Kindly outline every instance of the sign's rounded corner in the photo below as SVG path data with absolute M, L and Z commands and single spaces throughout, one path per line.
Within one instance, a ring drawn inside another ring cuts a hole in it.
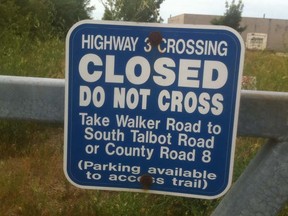
M 230 190 L 232 183 L 232 182 L 233 181 L 229 180 L 225 188 L 218 193 L 212 196 L 207 197 L 207 199 L 212 199 L 210 200 L 214 199 L 217 199 L 223 196 Z
M 228 32 L 233 34 L 238 40 L 240 44 L 241 48 L 241 52 L 244 53 L 245 51 L 245 44 L 243 39 L 239 32 L 232 28 L 233 27 L 225 26 L 218 26 L 221 28 L 226 31 L 228 31 Z
M 88 24 L 97 24 L 97 21 L 90 20 L 88 19 L 83 19 L 85 20 L 81 20 L 73 24 L 68 31 L 66 35 L 66 44 L 70 42 L 69 41 L 70 37 L 75 30 L 83 25 Z
M 64 164 L 63 168 L 64 174 L 66 178 L 66 180 L 76 187 L 79 188 L 84 188 L 86 187 L 82 185 L 77 183 L 78 182 L 74 181 L 72 177 L 70 176 L 66 166 Z

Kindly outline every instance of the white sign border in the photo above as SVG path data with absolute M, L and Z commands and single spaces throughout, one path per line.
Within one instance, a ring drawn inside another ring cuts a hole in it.
M 130 192 L 151 193 L 156 194 L 177 196 L 184 197 L 192 198 L 209 199 L 215 199 L 220 197 L 224 195 L 230 189 L 232 182 L 235 148 L 236 144 L 236 140 L 238 121 L 240 103 L 241 83 L 244 65 L 245 47 L 243 40 L 239 33 L 235 30 L 231 28 L 226 26 L 211 25 L 201 25 L 179 24 L 169 24 L 149 23 L 127 22 L 104 21 L 90 20 L 83 20 L 74 24 L 70 29 L 66 37 L 65 58 L 65 94 L 64 127 L 64 158 L 63 165 L 64 173 L 68 181 L 73 185 L 79 188 L 86 189 L 100 190 L 123 191 Z M 74 30 L 84 24 L 110 25 L 125 26 L 136 26 L 164 28 L 175 28 L 190 29 L 223 30 L 227 31 L 235 35 L 238 40 L 240 44 L 239 68 L 238 77 L 238 83 L 236 95 L 235 108 L 233 131 L 232 138 L 232 142 L 230 160 L 229 177 L 228 182 L 226 188 L 222 192 L 218 194 L 213 196 L 190 194 L 153 190 L 138 189 L 124 188 L 104 187 L 100 186 L 86 186 L 80 185 L 74 182 L 69 176 L 67 170 L 67 159 L 68 141 L 67 137 L 68 133 L 68 113 L 69 79 L 69 49 L 70 37 Z

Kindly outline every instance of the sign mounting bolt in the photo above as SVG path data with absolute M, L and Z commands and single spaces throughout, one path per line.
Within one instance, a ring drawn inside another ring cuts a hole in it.
M 145 174 L 140 177 L 140 182 L 142 185 L 144 190 L 148 190 L 151 186 L 153 182 L 153 180 L 152 176 L 148 174 Z
M 156 47 L 157 46 L 161 43 L 163 38 L 160 32 L 151 32 L 149 35 L 149 43 L 150 43 L 152 47 Z

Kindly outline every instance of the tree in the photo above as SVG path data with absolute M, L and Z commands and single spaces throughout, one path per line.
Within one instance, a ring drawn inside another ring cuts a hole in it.
M 41 40 L 45 40 L 55 36 L 64 37 L 72 25 L 78 21 L 84 19 L 90 19 L 90 14 L 94 7 L 90 6 L 90 0 L 16 0 L 0 0 L 0 30 L 1 28 L 0 38 L 6 35 L 12 34 L 18 37 L 24 36 L 33 40 L 36 38 Z
M 66 35 L 66 34 L 72 25 L 78 21 L 85 19 L 91 19 L 90 15 L 91 13 L 95 8 L 92 6 L 90 6 L 90 0 L 60 0 L 62 1 L 56 0 L 50 0 L 54 6 L 54 17 L 52 22 L 52 26 L 53 26 L 55 30 L 63 36 L 63 34 Z
M 54 7 L 52 25 L 54 30 L 54 34 L 58 34 L 60 36 L 65 36 L 68 31 L 72 25 L 78 21 L 85 19 L 91 19 L 90 15 L 91 13 L 95 8 L 92 6 L 90 6 L 90 0 L 60 0 L 62 1 L 56 0 L 45 0 L 47 1 L 51 1 Z
M 229 6 L 229 4 L 226 0 L 225 5 L 226 11 L 222 17 L 213 19 L 211 22 L 211 24 L 218 25 L 223 25 L 228 26 L 234 29 L 240 33 L 241 33 L 245 30 L 247 26 L 241 27 L 240 25 L 242 18 L 242 14 L 244 6 L 244 5 L 242 2 L 242 0 L 239 0 L 238 4 L 235 4 L 235 0 L 232 0 L 231 4 Z
M 119 10 L 120 6 L 119 5 L 120 1 L 114 0 L 107 0 L 104 2 L 103 0 L 102 3 L 105 8 L 104 14 L 102 18 L 102 20 L 120 20 L 118 19 L 119 15 Z
M 102 19 L 105 20 L 131 21 L 140 22 L 159 22 L 163 21 L 159 14 L 160 6 L 164 0 L 102 0 L 102 2 L 105 8 L 104 14 Z
M 51 32 L 51 28 L 49 16 L 49 11 L 46 5 L 43 4 L 43 2 L 35 0 L 3 0 L 0 5 L 0 27 L 1 31 L 0 36 L 0 41 L 5 44 L 11 44 L 10 42 L 12 39 L 16 41 L 18 40 L 16 38 L 24 40 L 30 39 L 34 40 L 36 38 L 43 40 L 48 34 L 49 36 Z

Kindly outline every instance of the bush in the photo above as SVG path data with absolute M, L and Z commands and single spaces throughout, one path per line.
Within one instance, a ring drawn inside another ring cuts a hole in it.
M 47 41 L 42 42 L 38 40 L 31 41 L 28 37 L 24 36 L 19 36 L 12 34 L 6 33 L 4 37 L 0 38 L 0 74 L 3 75 L 24 76 L 43 77 L 64 77 L 64 42 L 56 38 L 53 38 Z

